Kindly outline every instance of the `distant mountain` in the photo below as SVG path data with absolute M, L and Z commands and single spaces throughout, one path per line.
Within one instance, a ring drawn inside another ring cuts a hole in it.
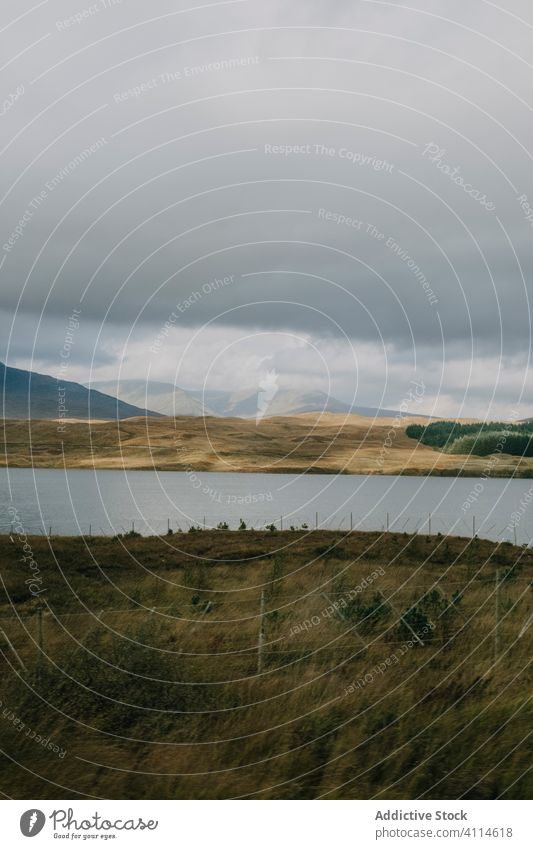
M 235 393 L 217 390 L 188 390 L 188 395 L 206 404 L 216 415 L 227 417 L 232 416 L 246 418 L 255 418 L 261 406 L 265 416 L 288 416 L 311 412 L 348 413 L 369 417 L 393 417 L 400 414 L 399 411 L 365 406 L 352 406 L 320 391 L 301 392 L 289 389 L 279 389 L 270 400 L 260 397 L 260 391 L 248 389 Z
M 221 390 L 185 390 L 168 382 L 129 379 L 93 381 L 87 387 L 119 398 L 128 405 L 147 408 L 165 416 L 194 416 L 238 417 L 248 419 L 256 418 L 260 412 L 266 417 L 297 415 L 310 412 L 351 413 L 372 418 L 393 417 L 401 414 L 397 411 L 363 406 L 352 406 L 320 391 L 301 391 L 275 386 L 262 393 L 261 389 L 247 389 L 236 392 Z
M 152 381 L 148 383 L 143 380 L 128 379 L 126 380 L 96 381 L 88 384 L 91 388 L 114 395 L 131 404 L 142 406 L 147 406 L 166 416 L 193 416 L 214 415 L 214 412 L 202 405 L 201 401 L 189 393 L 170 383 Z
M 259 414 L 266 417 L 298 415 L 302 413 L 313 412 L 350 413 L 350 406 L 320 391 L 301 392 L 289 389 L 279 389 L 270 400 L 268 391 L 264 393 L 256 390 L 250 393 L 244 392 L 232 396 L 228 405 L 226 415 L 237 416 L 247 418 L 254 418 Z
M 211 411 L 213 415 L 223 417 L 229 415 L 227 411 L 234 393 L 224 390 L 187 390 L 188 395 L 202 404 Z
M 159 416 L 160 414 L 122 401 L 116 398 L 74 382 L 59 380 L 53 377 L 16 368 L 8 367 L 0 362 L 0 396 L 1 400 L 0 417 L 16 419 L 60 419 L 60 405 L 66 408 L 64 417 L 82 419 L 122 419 L 140 416 Z

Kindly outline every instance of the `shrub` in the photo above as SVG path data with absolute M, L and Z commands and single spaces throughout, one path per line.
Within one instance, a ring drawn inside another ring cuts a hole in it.
M 347 607 L 343 611 L 345 618 L 357 624 L 357 630 L 361 633 L 365 633 L 371 630 L 375 626 L 387 618 L 390 612 L 390 608 L 381 592 L 376 592 L 370 601 L 366 601 L 361 597 L 357 597 L 348 603 Z
M 435 636 L 447 643 L 454 631 L 454 625 L 460 604 L 463 596 L 457 590 L 449 600 L 438 589 L 432 589 L 423 595 L 404 612 L 396 630 L 396 636 L 401 640 L 410 640 L 416 635 L 424 644 L 433 640 Z
M 419 606 L 415 605 L 405 611 L 402 615 L 396 631 L 397 638 L 400 640 L 411 640 L 414 638 L 421 641 L 425 643 L 432 639 L 432 624 L 424 611 Z

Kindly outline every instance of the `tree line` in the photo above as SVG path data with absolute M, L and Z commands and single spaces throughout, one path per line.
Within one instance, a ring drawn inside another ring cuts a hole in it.
M 426 445 L 437 448 L 451 454 L 473 454 L 479 456 L 486 456 L 496 453 L 528 457 L 533 456 L 533 421 L 511 424 L 499 422 L 491 422 L 466 424 L 450 421 L 437 421 L 427 425 L 413 424 L 406 427 L 406 435 Z

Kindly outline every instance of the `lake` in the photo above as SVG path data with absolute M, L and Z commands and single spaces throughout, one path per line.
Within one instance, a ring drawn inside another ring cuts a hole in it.
M 143 534 L 163 534 L 168 527 L 186 530 L 193 524 L 212 528 L 223 520 L 236 529 L 241 518 L 250 526 L 260 528 L 272 523 L 287 530 L 291 525 L 339 529 L 384 530 L 418 532 L 447 533 L 470 537 L 474 531 L 481 537 L 529 543 L 533 535 L 533 480 L 389 476 L 307 475 L 128 471 L 108 470 L 0 469 L 0 532 L 7 533 L 10 529 L 9 507 L 15 507 L 27 533 L 51 533 L 64 535 L 121 533 L 134 529 Z

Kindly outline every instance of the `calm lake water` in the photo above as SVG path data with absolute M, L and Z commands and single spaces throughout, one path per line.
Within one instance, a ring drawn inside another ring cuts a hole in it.
M 533 536 L 533 481 L 498 479 L 373 476 L 296 475 L 272 474 L 142 472 L 29 469 L 0 469 L 0 532 L 7 533 L 10 528 L 9 506 L 15 507 L 27 533 L 51 532 L 64 535 L 121 533 L 132 528 L 144 534 L 165 534 L 169 522 L 173 529 L 186 529 L 192 524 L 214 526 L 224 520 L 234 529 L 242 517 L 249 526 L 259 528 L 273 522 L 279 527 L 282 516 L 284 528 L 306 524 L 332 529 L 382 530 L 388 525 L 392 531 L 428 532 L 431 512 L 431 531 L 471 537 L 475 518 L 475 529 L 479 536 L 497 540 L 516 538 L 519 543 L 529 543 Z

